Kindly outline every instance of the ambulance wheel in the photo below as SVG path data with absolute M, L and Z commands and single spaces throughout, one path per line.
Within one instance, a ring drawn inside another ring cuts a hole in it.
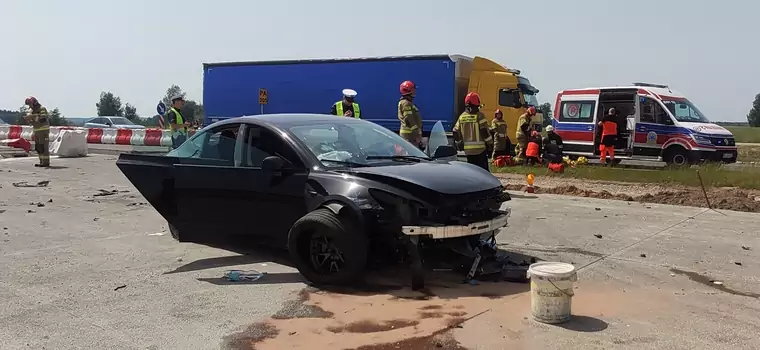
M 691 165 L 686 150 L 681 147 L 671 147 L 666 150 L 663 159 L 668 165 L 678 167 Z
M 309 281 L 318 285 L 347 285 L 358 281 L 367 264 L 369 249 L 369 244 L 366 235 L 360 230 L 356 229 L 356 225 L 352 219 L 346 215 L 337 215 L 331 210 L 327 208 L 320 208 L 305 215 L 292 226 L 288 238 L 288 249 L 292 260 L 299 272 Z

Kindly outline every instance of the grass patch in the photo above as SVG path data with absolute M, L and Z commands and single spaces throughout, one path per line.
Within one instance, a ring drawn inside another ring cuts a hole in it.
M 735 142 L 740 143 L 760 143 L 760 127 L 738 126 L 726 126 L 725 128 L 732 132 L 735 137 Z
M 760 145 L 738 145 L 738 155 L 737 160 L 744 162 L 760 162 Z
M 564 174 L 557 174 L 549 171 L 544 167 L 525 167 L 521 166 L 498 168 L 492 168 L 492 172 L 497 173 L 522 174 L 526 175 L 531 172 L 538 176 L 549 176 L 608 181 L 639 183 L 672 184 L 691 186 L 700 186 L 696 169 L 690 168 L 683 169 L 669 168 L 659 170 L 620 168 L 586 165 L 575 168 L 566 168 Z M 760 189 L 760 169 L 728 170 L 712 165 L 706 165 L 699 168 L 699 172 L 706 187 L 735 187 L 749 189 Z

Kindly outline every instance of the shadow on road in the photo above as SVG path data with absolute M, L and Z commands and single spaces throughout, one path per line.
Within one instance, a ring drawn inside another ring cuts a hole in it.
M 593 317 L 578 315 L 573 315 L 570 321 L 566 323 L 557 325 L 555 326 L 562 328 L 573 331 L 580 332 L 599 332 L 604 330 L 608 328 L 608 324 L 604 321 Z

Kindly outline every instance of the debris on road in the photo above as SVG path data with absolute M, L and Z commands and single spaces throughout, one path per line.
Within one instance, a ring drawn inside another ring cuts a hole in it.
M 751 250 L 751 248 L 747 246 L 742 246 L 742 249 L 745 250 Z
M 642 253 L 639 255 L 641 258 L 645 258 L 648 256 L 646 254 Z
M 595 237 L 601 239 L 603 236 L 600 234 L 594 234 Z
M 125 288 L 128 286 L 126 285 L 119 285 L 121 286 L 117 286 L 114 290 L 115 291 L 119 291 L 117 290 Z
M 30 209 L 26 211 L 28 212 L 26 213 L 36 213 L 36 211 Z
M 148 236 L 162 236 L 166 234 L 163 232 L 158 232 L 156 233 L 148 234 Z
M 0 214 L 4 213 L 7 211 L 5 210 L 0 210 Z
M 245 281 L 255 281 L 263 277 L 266 273 L 259 272 L 255 270 L 249 270 L 245 271 L 237 270 L 231 270 L 224 273 L 224 278 L 232 282 Z
M 98 221 L 99 219 L 100 218 L 97 217 L 93 218 L 93 221 Z
M 596 211 L 601 211 L 601 208 L 597 208 L 599 207 L 595 208 Z
M 742 263 L 740 262 L 734 262 L 735 265 L 742 266 Z
M 53 201 L 52 197 L 51 199 L 48 200 L 48 203 L 52 203 Z
M 108 196 L 116 194 L 120 192 L 118 189 L 110 190 L 98 189 L 99 192 L 92 195 L 93 197 L 97 197 Z
M 44 180 L 46 181 L 40 181 L 35 184 L 29 184 L 29 183 L 25 181 L 17 182 L 13 183 L 14 188 L 15 187 L 47 187 L 50 182 L 49 180 Z

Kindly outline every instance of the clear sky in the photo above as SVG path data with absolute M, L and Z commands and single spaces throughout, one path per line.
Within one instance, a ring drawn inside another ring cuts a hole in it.
M 49 108 L 59 107 L 66 117 L 96 115 L 95 105 L 102 90 L 111 91 L 136 107 L 140 116 L 152 115 L 159 100 L 171 84 L 179 84 L 192 99 L 201 100 L 203 62 L 453 53 L 484 56 L 523 72 L 540 91 L 540 102 L 552 101 L 560 89 L 628 84 L 636 80 L 667 84 L 690 98 L 712 120 L 744 121 L 756 93 L 760 93 L 760 54 L 758 16 L 760 12 L 760 1 L 740 0 L 657 0 L 621 1 L 599 0 L 469 1 L 434 0 L 337 1 L 333 0 L 227 1 L 173 0 L 1 0 L 0 5 L 0 42 L 5 52 L 0 56 L 0 109 L 18 109 L 26 96 L 35 95 Z

